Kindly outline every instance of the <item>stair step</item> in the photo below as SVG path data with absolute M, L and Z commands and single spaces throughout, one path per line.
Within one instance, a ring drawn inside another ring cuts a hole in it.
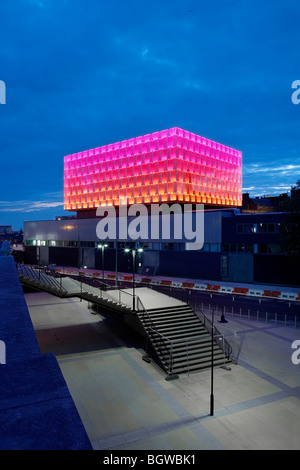
M 180 305 L 174 305 L 162 307 L 151 309 L 146 310 L 150 312 L 155 312 L 161 310 L 174 310 L 187 309 L 187 308 L 191 309 L 190 305 L 184 303 Z
M 202 340 L 197 341 L 193 342 L 189 342 L 188 345 L 189 351 L 197 350 L 208 347 L 211 347 L 211 338 L 209 335 L 205 335 Z M 181 353 L 182 351 L 186 351 L 186 343 L 177 343 L 179 344 L 174 344 L 173 349 L 173 353 Z
M 158 309 L 151 311 L 147 310 L 147 313 L 151 316 L 155 316 L 164 314 L 167 315 L 172 315 L 170 314 L 179 315 L 183 315 L 189 313 L 194 313 L 194 312 L 189 306 L 188 308 L 180 309 Z
M 200 335 L 204 333 L 207 333 L 207 330 L 198 325 L 191 324 L 189 325 L 178 325 L 175 327 L 171 327 L 167 326 L 155 328 L 150 325 L 145 327 L 145 331 L 149 333 L 150 334 L 152 333 L 161 334 L 168 337 L 172 335 L 178 334 L 180 333 L 184 338 L 184 333 L 186 332 L 190 333 L 192 331 L 196 332 L 194 334 L 195 336 Z
M 211 337 L 208 335 L 198 341 L 188 343 L 188 349 L 190 354 L 196 352 L 196 353 L 200 350 L 204 349 L 211 348 Z M 159 354 L 162 354 L 170 351 L 171 346 L 169 342 L 162 343 L 158 341 L 151 341 Z M 182 343 L 174 344 L 172 348 L 173 355 L 179 354 L 186 354 L 186 343 L 184 342 Z M 219 348 L 219 346 L 215 344 L 215 348 Z
M 188 361 L 186 356 L 184 356 L 180 358 L 173 358 L 173 368 L 178 368 L 184 366 L 189 365 L 190 367 L 195 365 L 200 365 L 204 362 L 207 362 L 211 364 L 211 354 L 203 354 L 193 358 L 188 357 Z M 219 353 L 215 352 L 214 355 L 214 363 L 218 363 L 220 361 L 224 362 L 224 354 Z M 164 366 L 168 366 L 170 362 L 170 356 L 166 356 L 161 358 L 161 361 Z
M 169 327 L 170 328 L 174 328 L 182 326 L 183 327 L 189 325 L 195 325 L 202 326 L 201 322 L 195 318 L 191 318 L 191 319 L 180 321 L 177 319 L 175 319 L 171 321 L 161 321 L 151 322 L 149 319 L 147 322 L 143 322 L 145 327 L 149 326 L 152 327 L 154 326 L 158 330 Z
M 152 316 L 147 317 L 149 316 L 140 317 L 140 319 L 143 323 L 151 320 L 155 323 L 162 322 L 182 321 L 186 321 L 190 319 L 194 319 L 200 322 L 199 318 L 193 313 L 192 312 L 187 314 L 181 315 L 172 315 Z
M 193 366 L 196 364 L 200 364 L 204 362 L 209 362 L 211 365 L 211 355 L 209 354 L 203 354 L 198 357 L 193 358 L 189 358 L 187 362 L 187 358 L 183 356 L 182 358 L 178 358 L 174 359 L 173 364 L 173 368 L 180 367 L 188 363 L 189 366 Z M 223 360 L 224 362 L 224 355 L 222 351 L 218 353 L 214 351 L 214 363 L 218 361 Z M 163 364 L 168 364 L 168 358 L 164 358 L 166 359 L 162 359 Z
M 174 330 L 164 329 L 166 330 L 158 330 L 158 332 L 170 341 L 174 342 L 175 345 L 175 340 L 180 339 L 185 342 L 188 338 L 192 337 L 196 340 L 200 335 L 206 334 L 205 330 L 201 330 L 197 328 L 190 328 L 186 327 L 188 328 L 181 328 Z
M 196 339 L 201 333 L 200 331 L 195 331 L 195 329 L 190 329 L 192 330 L 185 330 L 180 332 L 180 331 L 172 333 L 173 332 L 168 332 L 167 338 L 171 341 L 173 340 L 179 339 L 183 341 L 184 341 L 191 338 L 192 337 Z M 205 334 L 204 330 L 202 333 L 203 334 Z
M 175 311 L 171 310 L 167 312 L 165 311 L 155 312 L 157 313 L 149 312 L 145 313 L 144 318 L 149 318 L 147 317 L 154 318 L 170 318 L 175 317 L 179 318 L 191 315 L 196 316 L 196 314 L 191 310 L 179 311 Z
M 188 356 L 191 357 L 200 355 L 199 356 L 199 357 L 203 355 L 204 354 L 211 354 L 211 345 L 207 345 L 196 349 L 191 349 L 193 350 L 188 349 Z M 179 358 L 183 356 L 184 354 L 186 357 L 186 350 L 182 350 L 184 351 L 173 351 L 173 357 L 175 358 Z M 218 351 L 221 349 L 216 345 L 214 345 L 214 351 Z
M 196 319 L 190 319 L 186 321 L 182 321 L 164 322 L 160 323 L 162 322 L 155 323 L 155 327 L 156 326 L 158 331 L 159 331 L 166 328 L 170 329 L 175 328 L 173 329 L 180 328 L 180 327 L 184 328 L 188 326 L 193 326 L 197 327 L 204 328 L 203 324 Z M 149 322 L 150 324 L 151 326 L 151 322 Z
M 211 366 L 211 361 L 204 361 L 204 362 L 197 364 L 191 365 L 188 367 L 187 365 L 179 367 L 174 366 L 172 372 L 173 374 L 177 374 L 189 372 L 194 372 L 202 370 L 206 368 L 210 368 Z M 227 360 L 226 359 L 224 363 L 224 359 L 220 359 L 215 361 L 214 364 L 215 367 L 230 363 L 232 361 Z
M 211 346 L 208 341 L 206 342 L 201 343 L 203 344 L 195 343 L 197 344 L 191 343 L 188 346 L 188 351 L 190 355 L 196 354 L 200 351 L 205 350 L 205 351 L 209 350 L 210 351 L 211 350 Z M 163 343 L 163 344 L 156 342 L 158 343 L 154 343 L 154 346 L 160 354 L 165 354 L 167 351 L 168 355 L 172 347 L 166 343 Z M 173 347 L 172 350 L 172 354 L 175 356 L 179 356 L 183 354 L 187 355 L 186 354 L 187 351 L 186 344 L 183 344 L 182 347 L 177 349 Z M 219 349 L 218 345 L 217 347 L 213 349 Z
M 161 334 L 156 334 L 150 333 L 148 336 L 153 343 L 158 345 L 162 343 L 162 341 L 167 344 L 172 345 L 173 350 L 180 350 L 180 348 L 186 347 L 187 341 L 190 346 L 199 344 L 199 340 L 202 336 L 206 342 L 211 338 L 205 333 L 199 334 L 191 333 L 190 335 L 186 334 L 183 338 L 180 334 L 178 335 L 168 335 L 168 336 Z
M 186 356 L 179 357 L 177 358 L 173 358 L 173 362 L 174 366 L 178 367 L 179 366 L 187 363 L 190 365 L 199 364 L 203 362 L 211 362 L 211 355 L 210 353 L 208 354 L 202 354 L 198 356 L 192 357 L 188 357 L 188 361 Z M 221 358 L 224 362 L 224 354 L 220 352 L 215 351 L 214 354 L 214 362 L 220 360 Z M 168 363 L 170 360 L 170 356 L 166 356 L 162 358 L 162 363 Z
M 163 333 L 154 331 L 146 331 L 150 339 L 154 341 L 159 341 L 161 337 L 168 341 L 173 343 L 173 348 L 180 348 L 183 343 L 185 345 L 187 340 L 193 339 L 193 343 L 195 344 L 210 340 L 211 342 L 211 337 L 207 331 L 203 329 L 203 330 L 192 331 L 191 334 L 187 334 L 183 336 L 180 332 L 176 334 L 172 335 L 171 334 L 165 335 Z

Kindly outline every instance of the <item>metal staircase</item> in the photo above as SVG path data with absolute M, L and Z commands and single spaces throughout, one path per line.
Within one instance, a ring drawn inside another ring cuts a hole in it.
M 142 358 L 149 363 L 152 355 L 167 375 L 166 380 L 178 378 L 180 374 L 194 372 L 212 366 L 223 366 L 231 362 L 230 358 L 232 350 L 229 344 L 201 311 L 200 318 L 194 311 L 189 304 L 182 302 L 173 303 L 160 307 L 146 309 L 140 297 L 129 292 L 119 289 L 115 289 L 99 280 L 98 287 L 67 276 L 56 278 L 38 269 L 23 265 L 17 265 L 19 276 L 22 283 L 61 297 L 78 297 L 110 311 L 134 315 L 139 321 L 144 331 L 146 338 L 146 355 Z M 163 295 L 163 300 L 169 296 Z
M 101 305 L 104 309 L 123 312 L 132 312 L 132 295 L 124 291 L 118 290 L 118 295 L 112 295 L 112 293 L 106 290 L 110 287 L 99 280 L 99 287 L 95 287 L 81 281 L 67 276 L 61 277 L 58 279 L 51 275 L 45 273 L 37 267 L 31 267 L 20 264 L 17 267 L 21 282 L 27 285 L 50 293 L 62 297 L 78 297 L 92 303 Z
M 231 347 L 225 339 L 204 315 L 201 321 L 189 305 L 186 304 L 181 306 L 173 306 L 163 308 L 149 309 L 140 308 L 137 314 L 145 330 L 148 340 L 151 344 L 154 353 L 159 361 L 161 366 L 167 374 L 167 379 L 171 379 L 178 378 L 179 374 L 194 372 L 211 366 L 212 362 L 212 353 L 214 366 L 223 366 L 231 362 L 230 356 L 231 352 Z M 147 353 L 143 360 L 149 361 L 149 342 L 146 347 Z
M 40 269 L 33 268 L 23 264 L 17 264 L 17 268 L 20 280 L 27 285 L 31 287 L 39 289 L 40 288 L 45 291 L 53 294 L 62 297 L 66 296 L 68 292 L 66 288 L 62 285 L 61 281 L 52 276 L 47 274 Z

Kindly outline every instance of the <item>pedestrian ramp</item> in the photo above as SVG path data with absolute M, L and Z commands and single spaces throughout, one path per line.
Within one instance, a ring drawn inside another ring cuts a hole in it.
M 230 345 L 206 316 L 202 313 L 200 318 L 189 304 L 147 287 L 142 287 L 120 290 L 101 283 L 97 286 L 66 276 L 54 277 L 44 272 L 21 264 L 18 269 L 20 279 L 22 283 L 61 297 L 78 297 L 104 309 L 109 312 L 116 312 L 127 316 L 127 323 L 136 323 L 146 339 L 145 353 L 143 359 L 148 362 L 154 361 L 164 370 L 167 379 L 178 378 L 180 374 L 195 372 L 212 366 L 224 366 L 231 362 L 231 356 L 232 350 Z

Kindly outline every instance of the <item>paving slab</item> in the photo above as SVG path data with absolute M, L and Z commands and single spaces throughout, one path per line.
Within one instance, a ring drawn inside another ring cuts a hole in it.
M 163 372 L 153 363 L 145 363 L 142 359 L 144 352 L 143 345 L 117 315 L 109 323 L 104 314 L 92 315 L 87 303 L 64 298 L 57 314 L 54 296 L 44 293 L 38 301 L 34 294 L 27 294 L 26 298 L 41 350 L 52 348 L 67 384 L 94 449 L 103 450 L 225 450 L 292 449 L 299 450 L 300 382 L 299 367 L 291 362 L 291 345 L 294 339 L 300 339 L 300 330 L 293 327 L 274 326 L 274 324 L 258 324 L 253 320 L 229 318 L 226 325 L 228 337 L 237 334 L 240 351 L 238 364 L 233 364 L 230 371 L 220 368 L 214 368 L 214 392 L 215 404 L 214 415 L 210 416 L 211 369 L 180 376 L 179 380 L 166 381 Z M 51 334 L 51 317 L 59 333 L 61 341 L 67 341 L 66 325 L 72 321 L 72 311 L 74 316 L 73 321 L 79 329 L 73 338 L 77 338 L 82 325 L 83 335 L 87 324 L 99 335 L 99 348 L 92 335 L 85 351 L 80 348 L 76 351 L 66 348 L 63 352 Z M 42 336 L 39 334 L 45 312 L 49 323 Z

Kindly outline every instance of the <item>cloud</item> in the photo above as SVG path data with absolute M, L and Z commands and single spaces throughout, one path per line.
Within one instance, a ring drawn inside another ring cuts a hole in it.
M 300 5 L 297 1 L 282 2 L 250 0 L 205 2 L 170 0 L 96 2 L 35 0 L 18 0 L 1 4 L 0 50 L 1 78 L 6 83 L 8 104 L 0 107 L 1 151 L 1 175 L 9 174 L 11 178 L 2 177 L 0 199 L 7 203 L 1 206 L 2 221 L 7 207 L 7 224 L 14 212 L 20 223 L 26 210 L 45 218 L 62 205 L 63 156 L 84 149 L 92 148 L 171 127 L 175 125 L 241 150 L 244 157 L 244 186 L 252 191 L 279 191 L 296 182 L 300 167 L 298 154 L 299 142 L 300 108 L 291 103 L 292 82 L 300 78 L 296 44 L 299 36 L 298 22 Z
M 46 209 L 58 207 L 62 207 L 63 203 L 59 201 L 54 202 L 44 201 L 0 201 L 1 206 L 0 208 L 0 212 L 10 213 L 11 212 L 26 212 L 24 213 L 40 211 Z
M 294 176 L 297 171 L 300 172 L 300 164 L 298 165 L 290 164 L 286 165 L 272 166 L 267 166 L 265 167 L 259 164 L 251 164 L 253 165 L 248 165 L 244 167 L 244 174 L 248 174 L 267 173 L 271 174 L 278 173 L 278 172 L 282 175 L 290 175 Z

